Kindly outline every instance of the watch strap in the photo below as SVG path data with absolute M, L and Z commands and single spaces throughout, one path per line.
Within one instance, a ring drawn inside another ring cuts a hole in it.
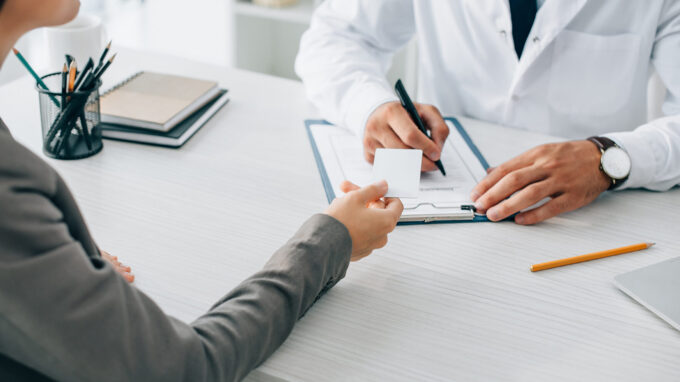
M 620 147 L 612 140 L 610 138 L 598 136 L 593 136 L 586 139 L 595 144 L 600 150 L 602 154 L 608 149 L 612 147 Z M 625 182 L 628 178 L 628 176 L 622 179 L 617 179 L 613 178 L 607 174 L 600 163 L 600 170 L 611 180 L 610 186 L 607 190 L 612 190 L 618 187 Z
M 604 151 L 610 147 L 618 147 L 618 145 L 612 140 L 606 137 L 600 137 L 594 136 L 586 139 L 594 143 L 600 150 Z

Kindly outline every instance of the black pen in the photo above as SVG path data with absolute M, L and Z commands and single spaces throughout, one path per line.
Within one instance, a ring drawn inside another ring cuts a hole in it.
M 106 62 L 104 66 L 94 73 L 94 85 L 99 80 L 109 67 L 117 56 L 117 52 Z
M 430 139 L 432 138 L 422 121 L 403 84 L 399 78 L 395 85 L 395 90 L 397 95 L 400 100 L 402 105 L 406 110 L 420 131 L 424 134 Z M 440 159 L 434 162 L 443 175 L 446 176 L 446 173 Z
M 87 63 L 86 65 L 80 73 L 75 82 L 74 89 L 79 89 L 80 85 L 87 76 L 90 70 L 94 69 L 94 63 L 92 59 L 90 58 Z
M 107 55 L 110 49 L 112 42 L 113 41 L 110 41 L 104 50 L 99 59 L 97 66 L 97 70 L 94 71 L 96 72 L 102 66 Z
M 61 110 L 63 111 L 66 106 L 66 98 L 67 100 L 66 94 L 67 88 L 68 66 L 64 64 L 62 72 L 61 97 L 62 101 L 61 102 Z

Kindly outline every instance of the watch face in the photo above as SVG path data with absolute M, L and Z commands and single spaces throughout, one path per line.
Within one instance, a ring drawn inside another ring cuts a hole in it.
M 622 149 L 617 147 L 609 147 L 603 154 L 601 160 L 602 168 L 607 175 L 615 179 L 624 179 L 630 174 L 631 164 L 630 158 L 626 152 Z

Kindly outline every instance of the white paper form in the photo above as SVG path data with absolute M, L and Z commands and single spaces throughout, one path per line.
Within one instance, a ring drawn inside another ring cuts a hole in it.
M 420 191 L 417 198 L 403 199 L 405 210 L 401 217 L 412 216 L 448 215 L 457 213 L 464 204 L 472 204 L 469 198 L 470 192 L 478 182 L 486 175 L 486 171 L 468 145 L 451 122 L 446 120 L 451 133 L 444 146 L 441 159 L 448 176 L 443 176 L 439 171 L 435 171 L 421 174 Z M 321 124 L 310 126 L 311 131 L 335 196 L 343 196 L 339 186 L 343 180 L 349 180 L 361 187 L 372 183 L 372 165 L 365 160 L 361 140 L 346 129 L 330 125 Z

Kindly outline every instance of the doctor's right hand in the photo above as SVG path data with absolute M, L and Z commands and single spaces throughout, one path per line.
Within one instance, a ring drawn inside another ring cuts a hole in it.
M 349 232 L 352 240 L 352 248 L 351 261 L 356 261 L 369 255 L 373 250 L 384 247 L 387 243 L 387 235 L 393 231 L 403 210 L 403 205 L 398 198 L 383 198 L 389 188 L 384 180 L 374 184 L 361 188 L 349 182 L 345 182 L 340 186 L 346 195 L 333 201 L 325 213 L 333 217 L 345 225 Z
M 438 169 L 433 162 L 440 159 L 442 148 L 449 133 L 449 129 L 437 108 L 431 105 L 415 103 L 416 108 L 426 128 L 430 130 L 433 140 L 430 139 L 418 129 L 416 125 L 411 119 L 408 113 L 399 102 L 389 102 L 378 107 L 369 117 L 366 126 L 363 140 L 364 154 L 367 161 L 373 163 L 376 149 L 383 148 L 421 149 L 424 154 L 421 166 L 421 171 L 433 171 Z

